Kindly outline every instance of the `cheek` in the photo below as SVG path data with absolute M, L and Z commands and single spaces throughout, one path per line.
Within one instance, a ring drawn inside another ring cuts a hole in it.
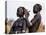
M 38 11 L 37 7 L 36 9 L 35 7 L 35 11 Z

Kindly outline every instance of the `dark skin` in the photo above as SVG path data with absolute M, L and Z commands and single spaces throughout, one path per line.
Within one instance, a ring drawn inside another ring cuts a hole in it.
M 35 4 L 37 5 L 34 5 L 33 9 L 33 13 L 36 14 L 34 17 L 31 21 L 32 25 L 29 29 L 29 33 L 34 32 L 36 32 L 38 29 L 41 22 L 41 17 L 40 13 L 41 9 L 42 9 L 40 4 Z
M 17 10 L 17 17 L 23 17 L 24 15 L 24 7 L 19 7 Z
M 18 16 L 21 17 L 19 18 L 24 17 L 25 14 L 25 18 L 28 22 L 29 23 L 28 19 L 29 15 L 29 11 L 26 10 L 28 9 L 22 8 L 20 6 L 19 11 L 19 13 L 21 16 L 22 17 Z M 30 25 L 29 24 L 29 26 L 30 26 Z
M 27 18 L 28 20 L 29 15 L 29 11 L 26 10 L 28 9 L 23 10 L 26 12 L 24 12 L 25 14 L 25 18 Z
M 19 8 L 19 13 L 22 17 L 24 14 L 23 13 L 23 9 L 21 8 Z
M 20 18 L 24 17 L 25 14 L 27 17 L 28 13 L 27 10 L 24 8 L 23 7 L 20 7 L 17 9 L 17 15 Z M 25 19 L 24 20 L 26 20 L 27 23 L 26 23 L 29 28 L 30 24 L 27 24 L 30 23 Z M 9 35 L 11 33 L 14 33 L 12 31 L 10 31 Z M 25 26 L 25 24 L 24 24 L 24 30 L 26 26 Z M 12 28 L 15 26 L 15 23 Z M 11 30 L 13 30 L 11 29 Z
M 23 7 L 20 7 L 18 10 L 19 17 L 23 17 L 25 14 L 25 18 L 28 18 L 29 16 L 29 11 L 26 11 L 28 10 Z

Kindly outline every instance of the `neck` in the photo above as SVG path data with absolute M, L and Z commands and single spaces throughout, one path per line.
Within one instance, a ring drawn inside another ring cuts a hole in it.
M 39 12 L 36 14 L 40 14 L 40 12 Z

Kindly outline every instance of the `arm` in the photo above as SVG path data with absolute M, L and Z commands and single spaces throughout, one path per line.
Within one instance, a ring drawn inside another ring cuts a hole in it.
M 33 19 L 31 21 L 32 25 L 33 24 L 38 20 L 39 16 L 35 15 Z
M 25 19 L 26 21 L 27 26 L 30 27 L 31 25 L 31 24 L 28 19 Z

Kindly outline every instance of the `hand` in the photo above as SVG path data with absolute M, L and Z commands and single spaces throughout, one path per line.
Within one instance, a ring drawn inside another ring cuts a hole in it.
M 25 18 L 28 18 L 29 17 L 29 13 L 25 8 Z

